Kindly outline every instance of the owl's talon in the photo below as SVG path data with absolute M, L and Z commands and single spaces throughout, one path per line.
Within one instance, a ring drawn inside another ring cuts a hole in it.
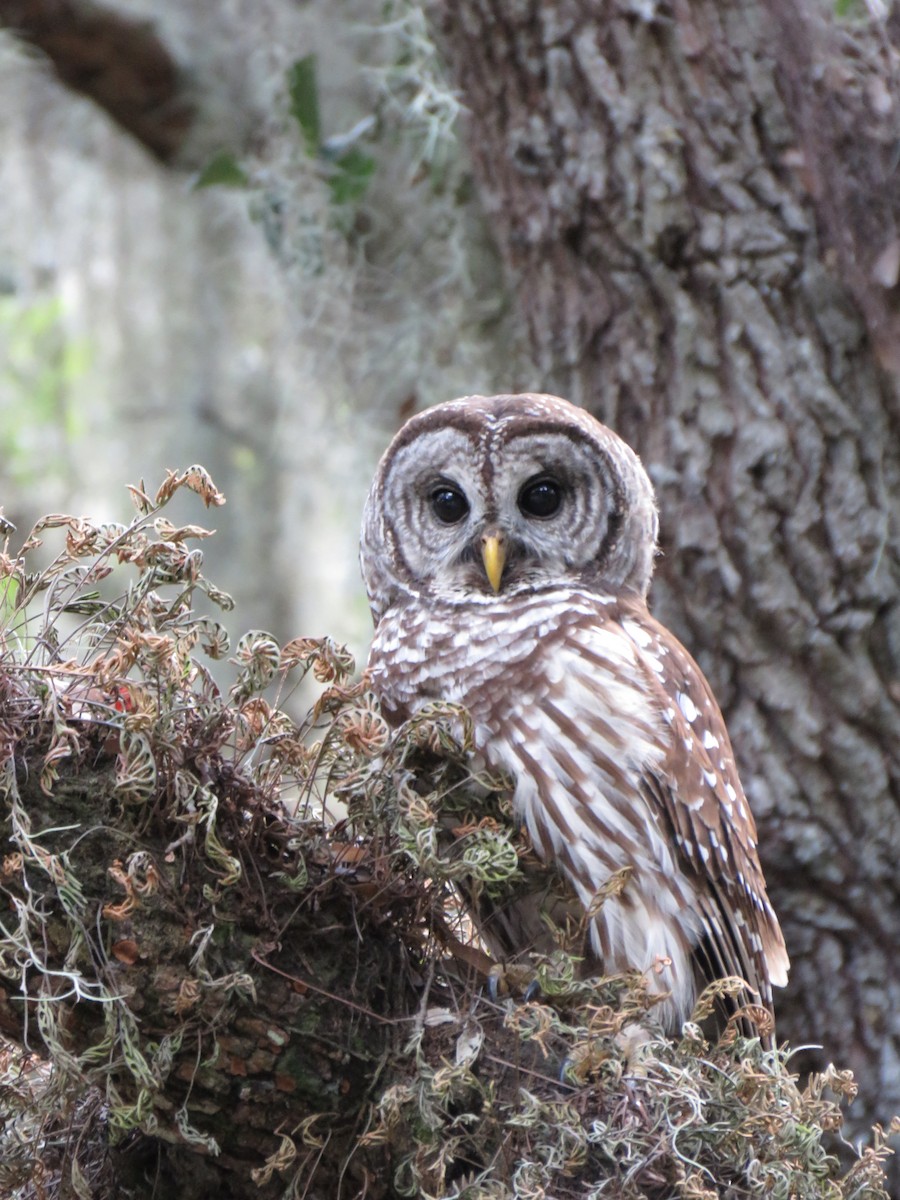
M 492 1002 L 498 1003 L 515 995 L 521 996 L 522 1001 L 526 1003 L 534 999 L 541 989 L 533 968 L 529 965 L 510 963 L 497 963 L 491 968 L 487 982 L 488 991 Z
M 496 1004 L 500 1002 L 502 998 L 501 993 L 501 970 L 494 966 L 488 976 L 487 981 L 487 988 L 489 996 L 492 1002 Z
M 536 977 L 530 981 L 525 990 L 523 997 L 523 1001 L 527 1003 L 535 999 L 541 992 L 541 986 L 538 978 Z

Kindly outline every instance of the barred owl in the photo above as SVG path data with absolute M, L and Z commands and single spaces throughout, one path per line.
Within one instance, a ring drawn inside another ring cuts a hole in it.
M 691 1014 L 699 980 L 738 975 L 771 1007 L 771 984 L 785 985 L 789 959 L 758 861 L 755 824 L 742 789 L 722 715 L 699 667 L 673 635 L 651 617 L 645 604 L 656 552 L 657 516 L 652 486 L 637 456 L 619 437 L 579 408 L 553 396 L 529 394 L 462 398 L 425 411 L 403 426 L 381 460 L 365 509 L 360 556 L 376 627 L 368 669 L 388 719 L 397 724 L 437 698 L 458 702 L 471 713 L 479 753 L 514 782 L 513 808 L 540 859 L 557 873 L 585 911 L 613 873 L 629 867 L 629 882 L 590 916 L 590 951 L 605 971 L 640 970 L 660 994 L 659 1015 L 672 1032 Z M 542 894 L 517 895 L 511 910 L 473 914 L 489 947 L 501 956 L 550 947 Z

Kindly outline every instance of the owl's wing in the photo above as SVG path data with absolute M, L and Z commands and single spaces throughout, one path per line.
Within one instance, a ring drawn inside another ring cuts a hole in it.
M 699 905 L 705 937 L 699 951 L 711 978 L 738 975 L 759 991 L 762 1002 L 771 1007 L 771 984 L 786 985 L 789 962 L 780 926 L 768 898 L 757 851 L 755 823 L 739 780 L 731 744 L 720 709 L 699 667 L 675 637 L 651 617 L 644 606 L 637 604 L 621 613 L 621 625 L 637 648 L 641 664 L 649 676 L 669 734 L 662 763 L 644 774 L 641 786 L 645 795 L 668 824 L 686 866 L 701 880 Z

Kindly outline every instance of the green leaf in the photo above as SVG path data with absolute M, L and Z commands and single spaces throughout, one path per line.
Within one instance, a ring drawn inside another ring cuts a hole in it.
M 318 88 L 316 77 L 316 55 L 310 54 L 294 63 L 288 72 L 288 86 L 291 104 L 290 111 L 300 125 L 305 138 L 308 153 L 312 158 L 318 154 L 321 141 Z
M 194 190 L 215 186 L 245 187 L 250 179 L 231 153 L 223 150 L 218 152 L 201 171 L 194 185 Z
M 14 577 L 8 576 L 0 581 L 0 624 L 5 624 L 11 616 L 16 606 L 20 588 L 19 581 Z
M 357 148 L 352 148 L 337 161 L 335 173 L 329 180 L 333 203 L 337 205 L 349 204 L 360 201 L 367 190 L 376 165 L 375 159 Z

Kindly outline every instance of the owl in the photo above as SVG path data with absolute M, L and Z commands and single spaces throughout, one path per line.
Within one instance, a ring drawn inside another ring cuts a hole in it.
M 723 717 L 704 675 L 680 642 L 649 614 L 646 599 L 656 554 L 657 514 L 652 485 L 636 454 L 616 434 L 576 406 L 551 395 L 466 396 L 415 415 L 397 434 L 381 461 L 365 506 L 360 558 L 376 628 L 367 669 L 388 720 L 397 725 L 434 700 L 456 701 L 471 713 L 477 751 L 513 782 L 513 810 L 539 858 L 559 878 L 589 927 L 588 952 L 605 972 L 643 971 L 665 1028 L 676 1033 L 692 1011 L 699 982 L 731 975 L 742 977 L 771 1010 L 771 985 L 785 985 L 789 963 L 779 923 L 769 901 L 757 851 L 755 824 L 739 780 Z M 510 908 L 473 914 L 488 947 L 501 958 L 550 947 L 551 892 L 537 885 L 532 893 L 517 893 Z M 625 888 L 594 903 L 605 882 L 627 867 Z

